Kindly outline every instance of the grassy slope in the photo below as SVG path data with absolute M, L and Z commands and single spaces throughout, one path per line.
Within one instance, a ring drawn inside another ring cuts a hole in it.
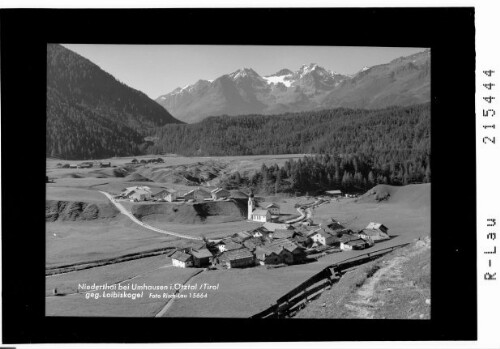
M 387 319 L 430 319 L 430 304 L 425 303 L 430 299 L 430 245 L 422 240 L 407 247 L 396 251 L 380 259 L 364 265 L 344 275 L 338 283 L 333 285 L 331 289 L 322 293 L 320 297 L 310 303 L 294 317 L 301 318 L 364 318 Z

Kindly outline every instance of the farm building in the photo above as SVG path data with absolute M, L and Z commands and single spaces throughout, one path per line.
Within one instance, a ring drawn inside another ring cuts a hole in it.
M 255 259 L 253 254 L 248 250 L 244 248 L 239 249 L 231 251 L 227 251 L 221 254 L 218 258 L 219 263 L 229 268 L 241 268 L 255 265 Z
M 83 162 L 79 164 L 78 163 L 77 168 L 91 168 L 93 167 L 93 163 L 91 162 Z
M 252 236 L 250 233 L 246 232 L 240 232 L 236 233 L 231 236 L 232 241 L 233 241 L 237 243 L 242 243 L 246 240 L 252 238 Z
M 251 220 L 261 222 L 269 222 L 271 219 L 271 215 L 270 211 L 266 210 L 258 209 L 254 211 L 253 210 Z
M 324 229 L 322 229 L 317 231 L 309 236 L 315 243 L 322 245 L 332 246 L 332 245 L 340 243 L 340 240 L 335 235 L 330 232 L 329 232 Z
M 231 195 L 229 191 L 222 188 L 217 188 L 211 191 L 211 195 L 213 200 L 217 200 L 226 199 L 230 197 L 230 195 Z
M 265 244 L 264 239 L 260 237 L 253 237 L 249 239 L 244 241 L 243 244 L 244 247 L 251 251 L 254 251 L 257 247 L 262 246 Z
M 342 195 L 342 194 L 341 190 L 327 190 L 329 191 L 325 191 L 325 195 L 332 197 L 341 197 Z
M 218 248 L 220 252 L 230 251 L 240 249 L 242 248 L 242 245 L 231 240 L 221 240 L 217 245 Z
M 272 238 L 275 239 L 287 239 L 291 238 L 295 235 L 297 234 L 294 230 L 286 229 L 276 229 L 272 234 Z
M 177 198 L 177 191 L 173 189 L 161 188 L 156 188 L 152 190 L 151 191 L 153 200 L 154 199 L 164 201 L 172 202 L 176 200 Z
M 184 200 L 193 200 L 202 201 L 211 199 L 212 197 L 211 193 L 203 189 L 198 188 L 190 191 L 183 196 Z
M 377 230 L 382 232 L 386 234 L 387 234 L 388 230 L 388 228 L 384 225 L 380 223 L 372 222 L 371 221 L 365 229 L 373 230 Z
M 193 265 L 193 257 L 189 254 L 180 251 L 176 251 L 171 257 L 173 266 L 178 267 L 184 268 L 189 267 Z
M 265 206 L 265 209 L 269 211 L 270 211 L 271 215 L 279 215 L 280 213 L 280 206 L 274 203 L 272 203 L 270 204 Z
M 252 230 L 249 230 L 248 233 L 254 237 L 263 237 L 268 235 L 270 231 L 263 227 L 259 227 Z
M 367 247 L 367 243 L 362 239 L 358 239 L 360 238 L 344 242 L 341 242 L 340 247 L 343 250 L 358 250 L 363 249 Z
M 111 167 L 111 162 L 105 163 L 104 162 L 100 162 L 99 165 L 99 167 L 104 168 Z
M 203 249 L 197 249 L 199 250 L 192 249 L 191 253 L 193 257 L 193 265 L 196 267 L 205 267 L 209 265 L 210 265 L 212 257 L 213 257 L 212 253 L 207 249 L 205 248 L 201 248 Z
M 298 245 L 292 241 L 287 239 L 282 239 L 282 240 L 274 242 L 269 246 L 281 246 L 286 252 L 282 252 L 283 256 L 288 255 L 288 251 L 291 255 L 291 259 L 283 257 L 283 261 L 288 264 L 292 264 L 300 262 L 304 260 L 306 256 L 304 248 Z
M 362 238 L 367 239 L 369 238 L 375 242 L 380 241 L 389 240 L 390 236 L 387 234 L 379 230 L 365 229 L 364 229 L 357 233 Z
M 282 256 L 280 256 L 280 251 L 281 253 L 282 248 L 277 248 L 271 249 L 267 247 L 257 247 L 255 251 L 256 258 L 260 265 L 273 265 L 282 263 Z
M 332 218 L 331 219 L 331 223 L 330 223 L 326 226 L 332 230 L 343 229 L 346 228 L 339 222 Z
M 150 200 L 151 198 L 151 190 L 149 187 L 145 186 L 135 186 L 133 187 L 129 187 L 123 190 L 117 197 L 129 199 L 133 201 L 141 201 Z

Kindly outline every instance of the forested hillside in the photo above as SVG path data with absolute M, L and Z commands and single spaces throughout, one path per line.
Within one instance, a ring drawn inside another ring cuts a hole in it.
M 46 139 L 47 155 L 69 159 L 88 159 L 138 154 L 144 151 L 147 144 L 144 140 L 144 135 L 148 130 L 170 123 L 180 123 L 177 119 L 173 118 L 167 111 L 141 92 L 131 88 L 120 82 L 90 61 L 60 45 L 51 44 L 47 46 L 47 118 Z
M 334 187 L 363 190 L 379 183 L 404 184 L 430 181 L 430 103 L 407 107 L 392 107 L 380 110 L 347 109 L 343 108 L 316 112 L 308 112 L 270 116 L 254 115 L 231 117 L 211 117 L 197 124 L 181 125 L 167 125 L 158 132 L 159 140 L 149 151 L 208 156 L 311 153 L 320 155 L 309 157 L 301 161 L 291 161 L 283 167 L 262 168 L 260 172 L 249 178 L 239 173 L 226 180 L 227 187 L 243 184 L 268 192 L 298 190 L 313 190 Z

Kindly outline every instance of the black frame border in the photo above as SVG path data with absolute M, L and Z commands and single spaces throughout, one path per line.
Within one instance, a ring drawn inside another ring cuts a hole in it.
M 477 340 L 476 234 L 475 54 L 474 7 L 464 8 L 294 8 L 246 9 L 0 9 L 2 109 L 2 217 L 3 343 L 112 343 L 302 341 Z M 44 175 L 45 158 L 44 139 L 46 100 L 46 43 L 201 44 L 380 46 L 431 47 L 432 129 L 432 301 L 431 320 L 301 320 L 98 318 L 44 317 L 45 220 L 43 213 L 45 190 Z M 9 173 L 12 166 L 25 167 L 15 170 L 15 182 Z M 465 182 L 468 188 L 460 191 Z M 182 329 L 191 329 L 188 335 Z

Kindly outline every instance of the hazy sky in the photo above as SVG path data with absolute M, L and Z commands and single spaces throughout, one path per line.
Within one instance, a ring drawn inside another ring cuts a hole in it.
M 154 99 L 175 89 L 194 83 L 200 79 L 211 80 L 241 68 L 253 68 L 260 76 L 270 75 L 284 68 L 296 71 L 303 64 L 315 63 L 327 69 L 338 73 L 351 74 L 357 72 L 365 66 L 371 66 L 388 62 L 395 58 L 412 54 L 424 50 L 424 48 L 344 47 L 300 46 L 254 46 L 146 45 L 105 45 L 83 44 L 63 44 L 69 49 L 87 58 L 122 82 L 143 92 Z

